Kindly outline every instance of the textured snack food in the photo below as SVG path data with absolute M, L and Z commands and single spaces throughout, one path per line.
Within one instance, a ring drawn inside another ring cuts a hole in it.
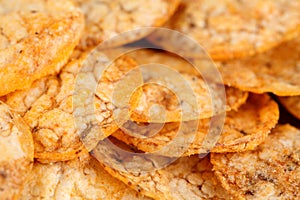
M 201 76 L 201 72 L 196 70 L 196 69 L 192 64 L 180 57 L 165 52 L 152 50 L 138 49 L 127 54 L 134 58 L 140 64 L 142 73 L 144 73 L 144 79 L 145 85 L 142 87 L 143 93 L 136 108 L 132 114 L 132 120 L 139 122 L 154 122 L 158 123 L 167 122 L 177 122 L 183 120 L 185 121 L 198 119 L 207 118 L 225 111 L 236 110 L 246 101 L 248 94 L 234 88 L 228 87 L 225 88 L 226 108 L 218 110 L 222 105 L 216 106 L 215 104 L 221 104 L 219 100 L 212 97 L 213 95 L 209 90 L 221 90 L 225 87 L 221 84 L 216 84 L 212 82 L 208 82 Z M 151 113 L 151 109 L 155 106 L 161 106 L 161 109 L 153 109 L 154 112 Z M 161 111 L 165 112 L 165 118 L 161 120 Z M 185 98 L 181 98 L 180 94 L 185 94 Z M 199 111 L 199 114 L 194 114 L 195 111 Z M 195 103 L 190 100 L 195 98 Z M 142 67 L 146 65 L 146 69 Z M 160 69 L 164 66 L 164 70 Z M 190 92 L 186 90 L 190 88 Z
M 252 150 L 264 141 L 265 141 L 272 128 L 274 128 L 278 121 L 279 117 L 279 110 L 277 104 L 266 94 L 261 95 L 255 94 L 250 94 L 248 101 L 236 111 L 231 111 L 227 113 L 224 125 L 219 137 L 218 141 L 212 149 L 205 149 L 203 141 L 211 139 L 207 137 L 209 129 L 213 129 L 216 127 L 211 127 L 210 120 L 214 119 L 205 119 L 199 120 L 199 125 L 193 141 L 189 145 L 184 154 L 186 156 L 195 154 L 206 153 L 207 151 L 223 153 L 224 152 L 239 152 Z M 121 130 L 116 131 L 113 136 L 122 141 L 130 145 L 132 145 L 145 152 L 164 153 L 163 155 L 170 156 L 178 155 L 179 152 L 174 152 L 169 150 L 157 152 L 158 150 L 170 143 L 179 132 L 180 123 L 166 123 L 158 133 L 153 132 L 153 126 L 148 129 L 146 125 L 143 133 L 139 132 L 144 138 L 135 137 Z M 184 133 L 181 137 L 189 136 L 189 133 Z M 134 132 L 136 131 L 132 130 L 130 131 Z
M 117 200 L 121 199 L 136 200 L 140 199 L 145 200 L 150 199 L 143 196 L 127 186 L 125 184 L 109 175 L 97 162 L 94 158 L 85 153 L 81 157 L 71 161 L 65 162 L 59 162 L 52 164 L 43 164 L 36 162 L 35 163 L 29 180 L 21 193 L 20 198 L 22 200 L 47 199 L 55 199 L 59 200 L 70 199 L 83 199 L 87 200 L 98 199 L 104 199 Z
M 113 176 L 117 178 L 136 190 L 149 197 L 156 199 L 229 199 L 228 193 L 223 189 L 215 177 L 212 172 L 212 166 L 209 162 L 208 157 L 202 159 L 197 156 L 193 156 L 189 157 L 182 157 L 167 167 L 153 171 L 139 172 L 139 168 L 136 168 L 136 172 L 120 171 L 114 169 L 107 165 L 103 167 Z M 126 170 L 126 163 L 132 167 L 138 162 L 146 166 L 155 166 L 156 163 L 151 160 L 146 159 L 144 160 L 130 160 L 133 162 L 118 160 L 118 156 L 117 153 L 113 159 L 121 165 L 124 165 L 124 169 Z M 97 149 L 94 152 L 97 159 Z M 112 151 L 110 155 L 115 155 Z
M 287 110 L 289 112 L 294 116 L 299 119 L 300 119 L 300 98 L 299 96 L 295 96 L 293 97 L 280 97 L 278 98 L 280 102 Z
M 171 90 L 165 87 L 159 85 L 153 84 L 147 84 L 142 87 L 142 95 L 139 102 L 133 112 L 131 116 L 131 120 L 138 122 L 158 123 L 171 122 L 177 122 L 182 120 L 186 121 L 198 119 L 208 118 L 221 113 L 222 109 L 218 110 L 213 104 L 218 102 L 214 102 L 208 89 L 203 80 L 196 76 L 191 76 L 187 74 L 182 74 L 187 84 L 191 84 L 195 97 L 197 104 L 195 102 L 196 109 L 185 101 L 181 101 L 177 99 L 175 93 Z M 231 87 L 225 87 L 226 103 L 226 107 L 224 110 L 228 111 L 233 110 L 237 110 L 246 100 L 248 96 L 248 93 L 239 90 Z M 216 84 L 214 89 L 223 87 L 224 86 Z M 156 110 L 154 106 L 161 106 L 161 108 Z M 164 116 L 160 113 L 165 111 L 165 118 L 161 116 Z M 199 115 L 195 114 L 198 109 Z M 182 114 L 186 111 L 185 115 Z
M 29 89 L 12 93 L 6 96 L 6 103 L 23 114 L 24 119 L 29 125 L 32 131 L 35 147 L 35 158 L 42 162 L 50 162 L 70 160 L 76 158 L 84 148 L 81 140 L 87 135 L 81 135 L 80 129 L 88 129 L 98 125 L 101 127 L 101 133 L 98 128 L 95 137 L 96 142 L 110 135 L 118 128 L 118 124 L 114 120 L 112 114 L 115 107 L 112 101 L 112 94 L 115 88 L 116 82 L 122 78 L 125 73 L 135 67 L 135 61 L 128 57 L 122 57 L 114 62 L 104 71 L 100 81 L 98 83 L 98 71 L 104 68 L 109 61 L 104 58 L 99 52 L 96 51 L 90 54 L 99 60 L 88 57 L 84 53 L 76 59 L 72 60 L 64 67 L 59 75 L 46 77 L 35 82 Z M 79 90 L 92 95 L 92 102 L 89 102 L 87 98 L 81 97 L 77 98 L 77 105 L 74 101 L 74 94 Z M 96 66 L 95 62 L 99 64 L 91 71 L 82 71 L 82 67 L 87 67 Z M 81 87 L 79 77 L 86 76 L 87 78 Z M 89 110 L 85 103 L 86 103 L 96 110 Z M 87 87 L 91 89 L 96 86 L 95 91 L 88 91 Z M 105 63 L 98 62 L 102 59 Z M 88 148 L 86 142 L 84 147 Z M 95 121 L 92 117 L 96 116 Z
M 110 40 L 111 39 L 118 34 L 139 28 L 146 27 L 151 27 L 162 26 L 170 17 L 175 11 L 179 3 L 179 0 L 157 0 L 142 2 L 143 1 L 133 0 L 129 1 L 123 0 L 75 0 L 85 15 L 86 25 L 84 33 L 79 46 L 84 49 L 95 46 L 104 41 Z M 110 41 L 109 45 L 115 46 L 122 45 L 135 41 L 144 37 L 150 33 L 153 29 L 142 29 L 142 30 L 133 32 L 130 34 L 126 34 L 126 36 L 114 41 Z
M 208 53 L 214 60 L 226 60 L 234 58 L 239 58 L 248 56 L 263 52 L 274 47 L 283 42 L 296 37 L 300 30 L 300 15 L 298 11 L 300 8 L 300 3 L 296 1 L 270 0 L 264 1 L 257 0 L 251 1 L 226 0 L 217 2 L 209 0 L 183 0 L 181 6 L 175 15 L 169 22 L 166 27 L 182 32 L 198 42 Z M 151 41 L 160 46 L 168 48 L 173 45 L 176 51 L 183 51 L 184 54 L 191 57 L 198 56 L 194 50 L 200 46 L 187 46 L 186 38 L 167 35 L 159 31 L 150 37 Z
M 224 82 L 227 85 L 238 88 L 245 91 L 250 91 L 256 93 L 260 93 L 271 92 L 279 96 L 291 96 L 300 94 L 300 70 L 299 66 L 300 56 L 300 40 L 298 37 L 297 39 L 284 43 L 276 48 L 262 54 L 255 55 L 255 56 L 239 60 L 234 60 L 226 62 L 217 63 Z
M 221 182 L 224 188 L 238 199 L 300 199 L 300 142 L 300 131 L 297 129 L 289 125 L 278 125 L 272 132 L 266 141 L 253 151 L 239 153 L 217 154 L 212 155 L 211 160 L 214 166 L 213 169 L 216 175 Z
M 67 61 L 73 50 L 78 43 L 82 33 L 84 24 L 83 14 L 69 1 L 57 0 L 42 1 L 34 0 L 16 0 L 10 1 L 0 0 L 0 19 L 0 83 L 2 86 L 0 90 L 0 97 L 14 91 L 28 88 L 36 80 L 51 74 L 58 73 L 61 68 Z
M 1 199 L 7 200 L 12 199 L 17 199 L 20 191 L 24 185 L 32 168 L 34 152 L 32 136 L 29 128 L 21 118 L 21 117 L 4 104 L 0 102 L 0 149 L 1 153 L 0 160 L 0 195 Z

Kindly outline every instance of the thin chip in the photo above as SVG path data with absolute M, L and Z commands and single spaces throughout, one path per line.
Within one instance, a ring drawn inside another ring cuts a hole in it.
M 11 110 L 5 105 L 1 103 L 0 106 L 0 149 L 1 153 L 0 160 L 0 193 L 1 199 L 17 199 L 20 191 L 24 185 L 32 168 L 34 151 L 33 146 L 33 141 L 31 133 L 29 128 L 18 115 Z
M 274 49 L 262 54 L 240 60 L 236 60 L 220 63 L 218 63 L 220 71 L 223 77 L 223 82 L 227 85 L 233 86 L 245 91 L 250 91 L 256 93 L 260 93 L 271 92 L 279 96 L 287 96 L 300 95 L 300 39 L 296 39 L 285 43 Z
M 112 102 L 113 94 L 117 82 L 130 70 L 136 66 L 135 61 L 128 57 L 122 57 L 114 62 L 105 70 L 101 79 L 98 84 L 97 77 L 98 72 L 96 68 L 91 72 L 87 71 L 82 72 L 80 76 L 86 76 L 82 88 L 77 78 L 82 66 L 94 66 L 93 62 L 87 62 L 86 54 L 82 54 L 79 58 L 69 62 L 58 76 L 49 76 L 35 82 L 30 89 L 16 92 L 7 95 L 6 99 L 6 103 L 22 114 L 25 120 L 29 125 L 32 131 L 35 147 L 35 158 L 42 162 L 52 162 L 69 160 L 78 157 L 83 150 L 83 146 L 81 139 L 85 140 L 88 135 L 80 135 L 79 129 L 83 127 L 84 130 L 92 126 L 100 125 L 102 132 L 98 129 L 97 134 L 90 133 L 89 143 L 96 143 L 108 136 L 118 129 L 118 125 L 113 116 L 113 112 L 116 107 Z M 74 100 L 74 92 L 78 90 L 88 93 L 86 87 L 92 88 L 96 86 L 95 95 L 92 90 L 91 106 L 87 98 L 78 98 Z M 97 64 L 104 69 L 104 65 L 99 64 L 98 60 L 94 60 Z M 93 110 L 88 109 L 88 105 L 92 107 Z M 99 59 L 106 60 L 99 55 Z M 94 120 L 93 116 L 97 117 L 93 122 L 90 120 Z M 84 147 L 89 148 L 87 145 L 85 142 Z M 76 83 L 80 85 L 75 86 Z
M 212 172 L 212 166 L 209 162 L 208 158 L 201 159 L 197 156 L 192 156 L 190 157 L 183 157 L 179 159 L 163 169 L 159 169 L 156 171 L 140 172 L 138 167 L 136 168 L 136 172 L 120 171 L 115 170 L 107 165 L 103 167 L 113 176 L 145 195 L 157 199 L 223 199 L 229 199 L 227 192 L 222 188 Z M 127 160 L 130 168 L 135 168 L 136 162 L 145 166 L 152 166 L 156 164 L 156 162 L 148 159 L 138 160 L 133 160 L 136 158 L 132 158 L 132 162 L 129 161 L 130 158 L 123 158 Z M 127 166 L 125 161 L 123 164 L 122 160 L 118 160 L 118 155 L 111 151 L 109 155 L 114 155 L 113 159 L 117 159 L 111 162 L 116 162 L 123 166 L 125 170 Z M 97 158 L 97 149 L 93 151 Z
M 280 97 L 278 98 L 280 102 L 288 111 L 289 112 L 294 116 L 299 119 L 300 119 L 300 96 L 297 96 L 293 97 Z
M 184 154 L 185 156 L 196 154 L 205 153 L 209 151 L 214 152 L 240 152 L 254 149 L 266 139 L 271 129 L 274 128 L 278 121 L 279 117 L 279 112 L 278 105 L 267 95 L 251 94 L 246 103 L 240 107 L 238 111 L 231 111 L 227 113 L 223 129 L 219 139 L 215 146 L 211 149 L 206 149 L 203 143 L 203 141 L 212 139 L 207 137 L 209 128 L 213 129 L 215 127 L 210 127 L 210 119 L 203 119 L 199 121 L 199 127 L 194 140 L 189 146 Z M 160 126 L 164 126 L 162 130 L 157 133 L 153 133 L 153 126 L 148 126 L 152 128 L 147 130 L 147 125 L 143 128 L 144 132 L 142 133 L 137 133 L 145 138 L 134 137 L 133 135 L 127 134 L 120 129 L 113 134 L 113 136 L 126 143 L 132 145 L 145 152 L 156 152 L 168 156 L 178 155 L 178 152 L 174 152 L 167 149 L 164 151 L 160 151 L 162 148 L 171 143 L 174 138 L 178 134 L 180 123 L 169 123 Z M 135 129 L 130 131 L 135 133 Z M 182 138 L 186 134 L 182 134 Z
M 29 180 L 21 193 L 21 200 L 50 199 L 84 199 L 88 200 L 97 199 L 104 199 L 117 200 L 121 199 L 136 200 L 140 199 L 145 200 L 150 199 L 143 196 L 127 186 L 125 184 L 109 175 L 93 158 L 88 155 L 84 154 L 80 158 L 66 162 L 59 162 L 52 164 L 43 164 L 36 162 L 35 163 Z
M 184 77 L 188 84 L 192 84 L 192 88 L 196 99 L 198 103 L 196 108 L 191 107 L 188 102 L 182 101 L 180 103 L 178 98 L 177 100 L 175 93 L 169 89 L 159 85 L 153 84 L 147 84 L 142 87 L 142 95 L 137 106 L 131 116 L 131 120 L 138 122 L 159 123 L 170 122 L 187 121 L 191 120 L 208 118 L 218 114 L 220 114 L 221 110 L 217 110 L 213 105 L 212 99 L 208 89 L 203 80 L 198 77 L 185 74 L 184 73 Z M 239 90 L 231 87 L 226 87 L 225 92 L 227 105 L 226 106 L 226 111 L 236 110 L 243 104 L 244 104 L 248 96 L 248 93 Z M 198 115 L 194 114 L 195 110 L 199 110 L 200 114 Z M 215 88 L 224 87 L 219 85 L 215 85 Z M 192 111 L 184 114 L 183 109 L 185 109 L 185 112 Z M 156 109 L 156 106 L 160 106 L 160 107 Z
M 149 2 L 148 1 L 144 2 L 136 0 L 132 1 L 120 0 L 103 0 L 99 1 L 95 0 L 75 0 L 85 15 L 86 24 L 85 31 L 81 40 L 80 48 L 86 49 L 86 48 L 95 46 L 104 41 L 111 39 L 118 34 L 139 28 L 146 27 L 158 27 L 163 25 L 170 17 L 174 13 L 178 6 L 180 0 L 156 0 Z M 136 31 L 131 34 L 127 34 L 127 37 L 122 37 L 121 40 L 114 41 L 109 45 L 117 46 L 126 44 L 135 41 L 144 37 L 150 33 L 152 29 L 144 29 L 137 32 Z
M 251 151 L 240 153 L 214 154 L 212 155 L 211 160 L 214 166 L 213 169 L 216 175 L 228 192 L 234 195 L 239 199 L 300 199 L 300 131 L 297 129 L 289 125 L 278 125 L 272 132 L 266 141 L 258 147 L 255 151 Z
M 78 43 L 84 26 L 84 21 L 82 13 L 69 1 L 59 0 L 40 1 L 38 0 L 14 0 L 9 2 L 1 0 L 0 17 L 0 83 L 2 86 L 0 90 L 0 97 L 14 91 L 29 88 L 34 81 L 48 75 L 58 73 L 61 68 L 67 61 L 73 50 Z
M 239 58 L 261 53 L 278 45 L 283 42 L 296 37 L 300 31 L 300 14 L 298 11 L 300 8 L 300 3 L 297 1 L 271 0 L 262 1 L 258 0 L 251 1 L 241 0 L 243 1 L 233 0 L 220 1 L 202 0 L 183 0 L 181 6 L 173 18 L 169 22 L 166 27 L 176 30 L 191 37 L 200 44 L 197 46 L 189 46 L 187 43 L 187 38 L 167 35 L 159 31 L 150 37 L 151 41 L 160 46 L 168 48 L 173 47 L 175 51 L 180 51 L 188 56 L 193 57 L 199 56 L 194 50 L 201 45 L 214 60 L 226 60 L 234 58 Z
M 145 70 L 146 83 L 142 88 L 143 92 L 142 96 L 137 107 L 132 114 L 132 120 L 139 122 L 153 122 L 157 123 L 172 122 L 177 122 L 182 120 L 186 121 L 211 117 L 223 111 L 224 110 L 218 110 L 214 104 L 219 100 L 212 98 L 212 94 L 208 89 L 222 90 L 223 85 L 208 83 L 202 78 L 200 73 L 190 63 L 179 57 L 174 55 L 159 51 L 149 50 L 138 50 L 130 53 L 128 55 L 134 58 L 142 66 L 149 65 L 150 72 L 146 71 L 149 68 L 143 68 L 142 71 Z M 226 101 L 226 110 L 237 110 L 246 100 L 248 96 L 248 92 L 243 92 L 234 88 L 226 87 L 225 89 Z M 155 73 L 163 73 L 163 71 L 155 72 L 155 69 L 159 69 L 162 67 L 166 67 L 168 75 L 164 77 L 160 74 L 161 77 L 150 77 L 152 72 L 156 76 L 158 75 Z M 185 94 L 184 99 L 179 99 L 180 95 L 177 93 Z M 191 102 L 191 98 L 195 99 L 195 105 Z M 199 115 L 194 113 L 197 109 L 199 111 Z M 191 91 L 189 91 L 183 90 L 188 87 Z M 175 75 L 171 77 L 171 73 L 175 73 Z M 155 109 L 155 107 L 160 106 L 160 108 Z M 165 115 L 165 118 L 161 117 Z

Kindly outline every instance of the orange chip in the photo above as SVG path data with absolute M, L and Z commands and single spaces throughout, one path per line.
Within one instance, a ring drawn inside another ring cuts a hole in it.
M 250 91 L 256 93 L 260 93 L 271 92 L 279 96 L 287 96 L 300 95 L 300 70 L 299 66 L 300 56 L 300 40 L 298 37 L 297 39 L 287 42 L 265 53 L 239 60 L 234 60 L 226 62 L 218 63 L 219 69 L 223 77 L 223 82 L 227 85 L 238 88 L 245 91 Z
M 206 149 L 204 141 L 205 142 L 215 139 L 209 137 L 208 134 L 209 128 L 213 129 L 217 127 L 210 127 L 210 119 L 203 119 L 199 121 L 199 127 L 194 139 L 189 146 L 184 154 L 185 156 L 190 155 L 204 153 L 209 151 L 214 152 L 238 152 L 252 150 L 264 141 L 265 141 L 271 129 L 276 125 L 279 118 L 279 110 L 277 104 L 267 94 L 260 95 L 252 93 L 246 103 L 240 107 L 238 111 L 231 111 L 227 113 L 223 129 L 219 139 L 215 146 L 211 149 Z M 175 152 L 171 151 L 167 148 L 163 151 L 159 151 L 165 146 L 173 142 L 173 140 L 178 133 L 179 129 L 180 123 L 167 123 L 163 126 L 162 130 L 157 133 L 153 133 L 153 126 L 148 126 L 152 128 L 152 129 L 147 129 L 147 124 L 143 130 L 144 132 L 139 134 L 146 137 L 140 138 L 127 134 L 120 129 L 113 134 L 114 137 L 130 145 L 132 145 L 145 152 L 156 152 L 168 156 L 174 156 L 181 152 Z M 189 136 L 189 133 L 184 133 L 182 137 L 186 135 Z M 132 132 L 136 132 L 135 130 L 131 130 Z
M 84 26 L 83 15 L 70 1 L 58 0 L 40 1 L 38 0 L 16 0 L 12 2 L 1 1 L 0 16 L 0 48 L 0 83 L 2 86 L 0 90 L 0 97 L 14 91 L 29 88 L 34 81 L 48 75 L 58 73 L 61 68 L 68 60 L 73 50 L 78 43 Z
M 234 58 L 238 58 L 250 56 L 257 53 L 261 53 L 274 47 L 285 41 L 297 37 L 300 31 L 300 15 L 298 11 L 300 8 L 300 3 L 297 1 L 288 1 L 268 0 L 262 1 L 258 0 L 246 1 L 229 0 L 223 1 L 199 0 L 183 0 L 181 6 L 175 16 L 164 26 L 180 32 L 190 37 L 200 44 L 191 46 L 188 42 L 188 38 L 177 35 L 171 36 L 162 31 L 155 32 L 149 39 L 156 44 L 165 48 L 172 48 L 176 52 L 181 52 L 190 57 L 196 57 L 201 56 L 196 51 L 201 45 L 214 60 L 228 60 Z
M 133 51 L 127 54 L 134 58 L 141 66 L 141 71 L 145 70 L 145 76 L 147 80 L 142 88 L 143 92 L 138 104 L 132 115 L 132 120 L 138 122 L 146 122 L 157 123 L 186 121 L 211 117 L 224 111 L 235 110 L 245 102 L 248 96 L 248 92 L 243 92 L 234 88 L 228 87 L 225 88 L 226 108 L 218 110 L 222 105 L 216 106 L 216 103 L 219 99 L 212 98 L 212 94 L 209 89 L 220 90 L 224 89 L 222 84 L 207 83 L 193 65 L 179 57 L 165 52 L 152 50 L 146 50 L 141 50 Z M 148 65 L 147 69 L 142 67 Z M 155 108 L 155 106 L 160 106 L 160 108 Z M 199 114 L 194 113 L 199 110 Z M 165 76 L 161 75 L 165 72 Z M 194 101 L 190 99 L 196 99 Z
M 87 58 L 87 54 L 83 54 L 67 64 L 58 76 L 48 76 L 35 82 L 29 89 L 12 93 L 6 96 L 6 103 L 22 114 L 24 119 L 29 125 L 33 134 L 35 149 L 35 158 L 44 163 L 50 162 L 71 160 L 79 156 L 84 148 L 89 148 L 100 140 L 104 139 L 118 129 L 118 125 L 113 115 L 114 110 L 117 108 L 112 101 L 114 91 L 117 83 L 129 70 L 133 69 L 136 65 L 135 61 L 129 57 L 122 57 L 110 64 L 103 74 L 102 79 L 98 82 L 98 69 L 106 67 L 100 63 L 98 67 L 91 71 L 82 71 L 81 66 L 88 68 L 99 61 L 92 58 Z M 73 94 L 81 90 L 85 94 L 91 94 L 91 102 L 83 96 L 75 98 Z M 94 126 L 95 130 L 86 135 L 84 131 Z M 85 77 L 82 89 L 79 77 Z M 86 89 L 95 87 L 95 93 Z M 94 56 L 103 55 L 96 51 Z M 88 105 L 92 105 L 92 110 L 88 109 Z

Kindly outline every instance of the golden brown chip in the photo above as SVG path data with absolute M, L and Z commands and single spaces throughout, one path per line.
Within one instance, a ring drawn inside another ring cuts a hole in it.
M 189 63 L 182 58 L 177 56 L 159 51 L 149 50 L 137 50 L 128 54 L 140 63 L 141 67 L 146 64 L 150 65 L 152 71 L 148 74 L 147 68 L 143 68 L 147 77 L 146 84 L 142 87 L 143 93 L 138 105 L 132 115 L 132 120 L 139 122 L 154 122 L 158 123 L 169 122 L 173 122 L 193 120 L 200 118 L 207 118 L 217 114 L 222 111 L 214 110 L 212 94 L 209 90 L 208 84 L 204 79 L 200 77 L 200 73 Z M 225 110 L 236 110 L 246 101 L 248 94 L 234 88 L 226 87 L 225 92 L 227 105 Z M 161 64 L 168 68 L 166 76 L 162 79 L 155 74 L 152 78 L 150 73 L 162 73 L 165 71 L 155 72 L 155 66 L 160 67 Z M 216 90 L 221 90 L 224 85 L 221 85 L 210 83 L 210 87 L 212 87 Z M 183 99 L 179 99 L 179 92 L 183 94 L 188 93 L 191 97 Z M 174 69 L 179 72 L 176 76 L 170 75 Z M 191 92 L 184 90 L 186 83 L 191 90 Z M 191 98 L 195 98 L 195 105 L 191 102 Z M 200 115 L 198 115 L 193 113 L 198 110 Z M 154 108 L 158 105 L 162 107 L 159 109 Z M 184 111 L 186 115 L 182 115 Z M 161 117 L 165 114 L 165 118 Z
M 280 97 L 278 98 L 280 102 L 288 111 L 289 112 L 294 116 L 299 119 L 300 119 L 300 96 L 297 96 L 293 97 Z
M 211 160 L 214 166 L 213 169 L 216 175 L 226 189 L 239 199 L 300 199 L 300 131 L 297 129 L 289 125 L 278 125 L 272 132 L 266 141 L 258 147 L 255 151 L 251 151 L 240 153 L 213 154 Z
M 22 188 L 26 181 L 32 167 L 34 153 L 32 136 L 29 128 L 18 115 L 11 110 L 4 104 L 0 103 L 0 150 L 1 154 L 0 159 L 0 197 L 5 200 L 12 199 L 17 199 L 19 192 Z
M 182 120 L 186 121 L 190 120 L 194 120 L 197 118 L 203 119 L 204 118 L 208 118 L 214 115 L 219 114 L 220 111 L 214 110 L 213 105 L 210 94 L 203 80 L 195 76 L 191 76 L 187 74 L 183 74 L 184 77 L 188 84 L 191 84 L 196 99 L 198 103 L 196 108 L 190 109 L 187 101 L 179 102 L 179 100 L 173 92 L 167 88 L 154 84 L 147 84 L 142 87 L 142 95 L 137 106 L 134 110 L 131 116 L 131 120 L 138 122 L 153 122 L 157 123 L 170 122 L 177 122 Z M 225 87 L 226 103 L 227 101 L 226 110 L 228 111 L 233 110 L 237 110 L 246 100 L 248 96 L 248 93 L 239 90 L 231 87 Z M 194 111 L 199 109 L 200 115 L 195 116 L 194 113 L 189 112 L 183 116 L 183 110 L 186 109 L 185 112 L 189 110 Z M 162 106 L 158 109 L 155 109 L 155 106 Z M 224 86 L 215 85 L 217 89 L 218 87 L 223 87 Z M 163 113 L 165 112 L 165 119 Z
M 190 36 L 200 44 L 193 46 L 188 46 L 186 38 L 174 36 L 158 32 L 149 38 L 156 44 L 168 48 L 173 45 L 176 51 L 182 51 L 188 56 L 195 57 L 200 56 L 192 52 L 201 45 L 214 60 L 225 60 L 249 56 L 254 54 L 263 52 L 283 42 L 296 37 L 300 30 L 300 12 L 299 14 L 300 5 L 299 1 L 271 0 L 262 1 L 258 0 L 251 1 L 241 0 L 243 1 L 235 0 L 218 1 L 204 0 L 183 0 L 181 6 L 175 15 L 165 27 L 174 29 Z
M 201 159 L 197 156 L 193 156 L 189 157 L 183 157 L 166 167 L 156 171 L 144 172 L 140 172 L 137 167 L 136 172 L 120 171 L 115 170 L 107 166 L 103 166 L 110 174 L 135 189 L 146 195 L 155 199 L 206 199 L 229 199 L 228 193 L 223 189 L 215 177 L 212 171 L 212 166 L 210 163 L 208 158 Z M 156 165 L 150 160 L 138 160 L 146 165 Z M 122 166 L 122 159 L 115 162 L 119 162 Z M 133 161 L 132 165 L 134 166 L 136 161 Z M 97 152 L 94 152 L 97 156 Z M 126 169 L 125 163 L 124 168 Z
M 236 60 L 220 63 L 217 64 L 222 75 L 224 83 L 231 86 L 236 87 L 242 90 L 260 93 L 271 92 L 279 96 L 285 96 L 300 95 L 300 69 L 299 65 L 300 59 L 300 39 L 297 39 L 287 42 L 274 49 L 262 54 L 240 60 Z
M 0 17 L 0 85 L 2 85 L 0 92 L 0 97 L 14 91 L 29 88 L 34 81 L 50 74 L 58 73 L 61 68 L 67 61 L 73 50 L 78 43 L 82 32 L 84 23 L 83 16 L 79 10 L 69 1 L 59 0 L 40 1 L 38 0 L 18 0 L 8 1 L 1 0 Z
M 184 155 L 190 155 L 202 153 L 205 153 L 209 150 L 213 152 L 238 152 L 252 150 L 264 141 L 265 141 L 271 129 L 274 128 L 277 123 L 279 116 L 279 112 L 277 104 L 266 94 L 260 95 L 252 93 L 246 103 L 240 107 L 238 111 L 231 111 L 227 113 L 223 129 L 219 139 L 215 146 L 211 149 L 206 149 L 203 142 L 206 140 L 210 140 L 212 138 L 207 137 L 209 128 L 214 129 L 214 127 L 210 127 L 210 119 L 204 119 L 200 120 L 198 130 L 193 141 L 192 141 Z M 173 141 L 172 141 L 179 132 L 180 123 L 169 123 L 160 126 L 164 126 L 162 130 L 157 133 L 153 132 L 153 126 L 143 128 L 143 132 L 138 133 L 145 138 L 134 137 L 134 135 L 127 134 L 120 129 L 113 134 L 113 136 L 126 143 L 132 145 L 145 152 L 155 152 L 161 149 Z M 156 152 L 167 156 L 178 155 L 180 152 L 174 152 L 169 149 L 165 151 Z M 184 133 L 181 137 L 188 136 L 188 133 Z M 134 133 L 138 131 L 132 130 Z M 130 130 L 130 127 L 127 127 Z
M 45 199 L 83 199 L 87 200 L 98 199 L 108 199 L 113 200 L 126 199 L 130 200 L 139 199 L 148 199 L 127 186 L 125 184 L 109 175 L 99 164 L 95 159 L 85 154 L 79 158 L 68 162 L 59 162 L 52 164 L 43 164 L 35 162 L 31 176 L 23 190 L 20 199 L 24 200 Z
M 76 158 L 81 153 L 83 146 L 79 136 L 83 132 L 79 132 L 81 128 L 87 129 L 97 125 L 101 127 L 101 132 L 98 130 L 96 135 L 91 134 L 88 143 L 96 142 L 108 136 L 117 130 L 118 126 L 113 117 L 113 112 L 116 107 L 112 101 L 112 97 L 117 81 L 121 79 L 127 72 L 136 66 L 135 61 L 128 57 L 122 57 L 111 64 L 104 73 L 98 85 L 97 78 L 98 68 L 105 67 L 100 64 L 92 71 L 82 71 L 78 75 L 81 66 L 88 67 L 92 66 L 99 61 L 94 60 L 84 54 L 78 58 L 69 62 L 58 76 L 49 76 L 34 82 L 30 89 L 15 92 L 6 96 L 6 103 L 21 113 L 26 121 L 29 125 L 32 131 L 35 147 L 35 158 L 42 162 L 50 162 L 70 160 Z M 74 93 L 79 90 L 87 93 L 91 91 L 86 91 L 86 86 L 91 88 L 97 86 L 95 95 L 92 91 L 92 102 L 88 102 L 86 98 L 83 99 L 77 98 L 74 104 Z M 83 85 L 74 85 L 81 83 L 76 76 L 88 76 Z M 92 111 L 88 109 L 89 103 L 95 107 Z M 98 56 L 97 51 L 95 51 L 92 56 Z M 86 135 L 81 135 L 81 138 L 85 140 Z M 94 114 L 96 117 L 96 121 L 92 121 Z
M 85 31 L 81 40 L 81 48 L 86 48 L 95 46 L 104 41 L 111 39 L 118 34 L 126 31 L 130 31 L 139 28 L 145 27 L 162 26 L 176 10 L 180 0 L 163 0 L 143 1 L 135 0 L 131 1 L 121 0 L 75 0 L 85 15 L 86 24 Z M 135 41 L 149 34 L 152 29 L 147 29 L 127 35 L 127 37 L 122 37 L 120 41 L 114 41 L 112 45 L 114 46 L 121 45 Z
M 273 100 L 266 94 L 251 94 L 248 99 L 246 104 L 241 106 L 238 111 L 231 111 L 227 113 L 224 126 L 219 140 L 216 144 L 216 146 L 210 151 L 215 152 L 239 152 L 251 150 L 255 149 L 257 146 L 267 139 L 268 134 L 270 133 L 271 129 L 275 127 L 278 121 L 279 117 L 279 111 L 277 103 Z M 188 152 L 188 154 L 197 152 L 201 150 L 198 145 L 201 140 L 197 140 L 198 139 L 196 136 L 196 141 L 192 144 L 193 151 Z

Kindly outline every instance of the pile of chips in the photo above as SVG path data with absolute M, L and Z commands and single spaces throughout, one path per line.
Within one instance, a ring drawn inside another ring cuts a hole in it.
M 149 1 L 127 0 L 0 0 L 0 199 L 88 199 L 131 199 L 300 199 L 300 11 L 300 0 L 249 0 L 153 0 Z

